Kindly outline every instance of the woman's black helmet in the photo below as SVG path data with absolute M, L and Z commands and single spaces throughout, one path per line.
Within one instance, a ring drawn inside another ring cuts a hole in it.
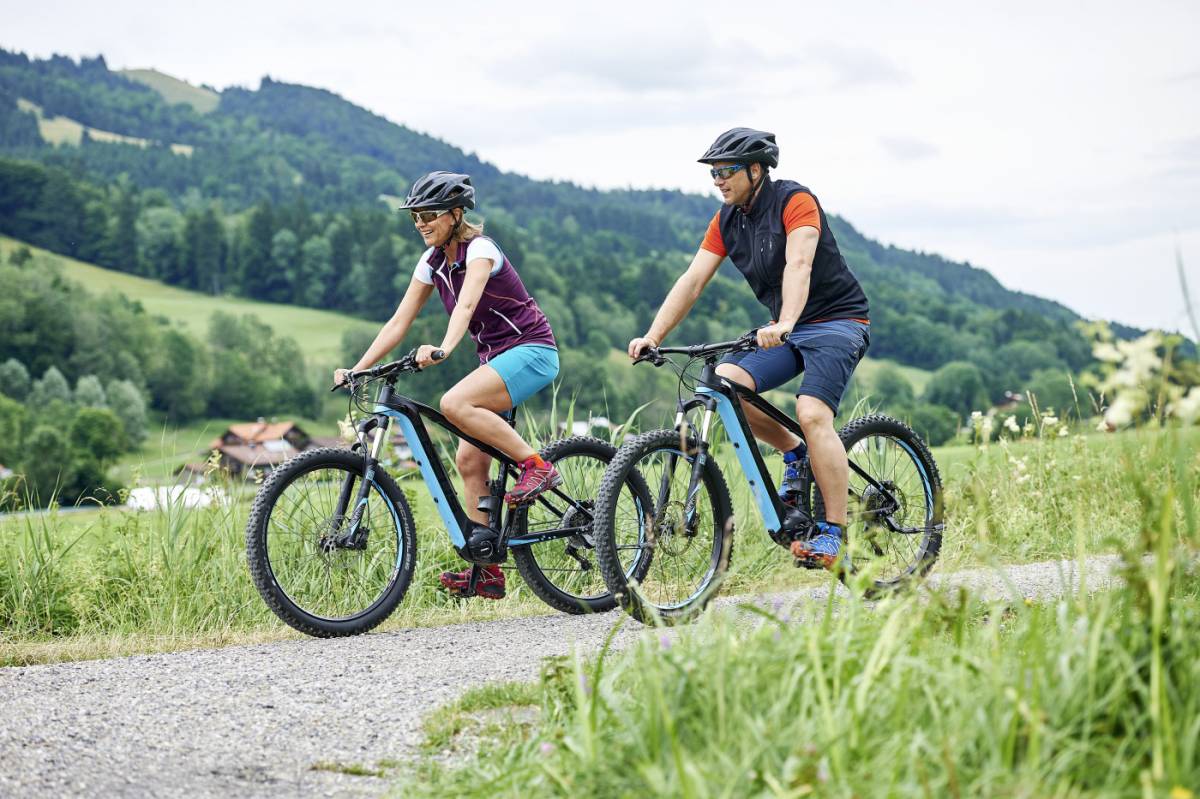
M 748 128 L 740 127 L 726 131 L 719 136 L 698 161 L 702 163 L 710 164 L 721 162 L 744 164 L 760 163 L 772 168 L 778 165 L 779 150 L 774 134 Z
M 457 208 L 473 209 L 475 205 L 475 190 L 468 175 L 442 171 L 434 171 L 414 181 L 401 209 L 446 210 Z

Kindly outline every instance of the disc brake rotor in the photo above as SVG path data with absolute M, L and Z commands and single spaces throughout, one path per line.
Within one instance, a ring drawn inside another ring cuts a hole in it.
M 653 546 L 660 551 L 669 556 L 678 556 L 684 554 L 693 544 L 695 540 L 695 534 L 689 535 L 686 530 L 685 506 L 682 502 L 673 500 L 667 503 L 661 510 L 651 532 Z

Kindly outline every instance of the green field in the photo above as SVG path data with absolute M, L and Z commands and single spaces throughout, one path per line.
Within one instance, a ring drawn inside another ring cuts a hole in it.
M 207 88 L 194 86 L 186 82 L 153 69 L 126 69 L 119 71 L 124 77 L 145 85 L 156 91 L 170 104 L 186 103 L 199 113 L 209 113 L 217 108 L 220 101 L 220 95 Z
M 306 354 L 309 368 L 329 372 L 339 359 L 342 334 L 350 328 L 377 329 L 375 324 L 341 314 L 296 306 L 261 302 L 226 296 L 214 296 L 169 286 L 158 281 L 99 267 L 34 247 L 29 248 L 35 255 L 62 270 L 63 275 L 97 294 L 109 291 L 117 291 L 141 303 L 149 313 L 164 317 L 201 337 L 206 335 L 209 318 L 215 312 L 256 315 L 278 334 L 294 338 Z M 6 259 L 13 250 L 26 245 L 11 238 L 0 236 L 0 258 Z

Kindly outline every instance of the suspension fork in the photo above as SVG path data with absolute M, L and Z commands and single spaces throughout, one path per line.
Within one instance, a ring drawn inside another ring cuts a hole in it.
M 702 417 L 700 434 L 697 438 L 697 450 L 693 460 L 685 506 L 685 534 L 689 537 L 694 537 L 696 532 L 697 512 L 697 500 L 702 478 L 702 471 L 706 463 L 708 450 L 708 437 L 714 409 L 712 403 L 706 401 L 704 413 Z
M 333 530 L 340 544 L 345 544 L 353 540 L 361 523 L 366 506 L 367 497 L 378 461 L 378 457 L 390 427 L 391 418 L 387 416 L 374 416 L 362 423 L 358 431 L 358 448 L 365 454 L 365 462 L 357 492 L 354 492 L 354 481 L 359 475 L 352 473 L 347 474 L 341 486 L 333 520 Z M 339 534 L 351 505 L 351 493 L 355 494 L 347 528 Z M 369 435 L 373 436 L 369 448 L 366 441 Z
M 712 403 L 707 401 L 704 404 L 705 409 L 694 453 L 685 453 L 693 456 L 689 477 L 688 487 L 684 500 L 685 535 L 694 536 L 696 523 L 697 507 L 696 497 L 699 491 L 704 466 L 707 458 L 708 444 L 708 437 L 713 411 Z M 667 465 L 661 480 L 656 505 L 657 511 L 656 516 L 660 516 L 670 499 L 670 492 L 671 481 L 680 456 L 673 453 L 667 456 Z M 677 413 L 675 428 L 679 433 L 681 440 L 681 449 L 686 450 L 688 443 L 683 426 L 686 412 L 682 409 Z

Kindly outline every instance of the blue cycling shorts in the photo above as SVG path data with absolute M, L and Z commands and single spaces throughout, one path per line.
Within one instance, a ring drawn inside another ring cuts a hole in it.
M 494 369 L 500 376 L 508 391 L 513 407 L 518 405 L 551 383 L 559 373 L 559 358 L 557 350 L 553 347 L 533 344 L 526 344 L 512 348 L 490 359 L 486 365 Z
M 853 371 L 867 350 L 870 340 L 870 325 L 861 322 L 845 319 L 797 325 L 783 345 L 768 349 L 759 349 L 727 355 L 721 362 L 735 364 L 749 373 L 755 382 L 755 390 L 760 393 L 779 387 L 802 372 L 804 376 L 796 394 L 818 397 L 836 413 Z

